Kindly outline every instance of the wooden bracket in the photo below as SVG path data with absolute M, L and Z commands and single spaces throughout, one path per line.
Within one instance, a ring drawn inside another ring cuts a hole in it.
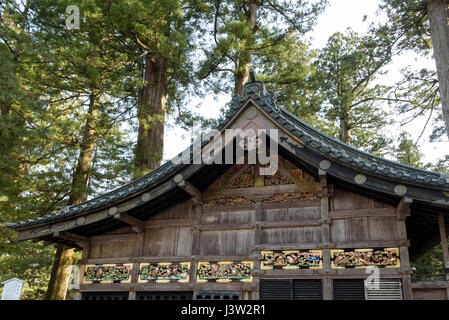
M 143 221 L 139 219 L 123 213 L 119 213 L 114 215 L 114 219 L 116 219 L 130 225 L 132 230 L 137 233 L 142 232 L 146 231 L 145 230 L 144 222 Z
M 81 247 L 85 248 L 89 246 L 90 242 L 90 237 L 79 235 L 71 232 L 63 231 L 58 231 L 53 233 L 53 237 L 58 237 L 62 239 L 69 240 L 74 242 Z
M 200 204 L 202 201 L 202 195 L 200 191 L 190 183 L 188 181 L 184 180 L 183 180 L 178 183 L 178 186 L 192 196 L 192 201 L 193 199 L 194 204 Z
M 406 217 L 410 216 L 411 212 L 410 207 L 413 202 L 413 199 L 411 198 L 402 198 L 400 202 L 396 208 L 396 215 L 398 220 L 401 221 L 405 221 Z

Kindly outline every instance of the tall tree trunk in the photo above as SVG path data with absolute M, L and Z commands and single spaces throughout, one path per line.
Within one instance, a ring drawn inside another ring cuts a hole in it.
M 242 63 L 242 65 L 238 67 L 238 69 L 234 76 L 235 80 L 235 86 L 234 93 L 240 96 L 243 94 L 243 88 L 244 84 L 248 81 L 249 75 L 249 62 L 244 62 L 246 63 Z M 243 59 L 239 59 L 239 64 L 241 63 Z
M 94 92 L 90 96 L 90 103 L 86 123 L 83 134 L 83 140 L 80 148 L 80 152 L 76 169 L 72 181 L 72 186 L 69 201 L 69 205 L 78 204 L 85 201 L 87 188 L 87 184 L 95 145 L 95 141 L 97 138 L 97 132 L 96 127 L 99 115 L 99 98 Z
M 87 183 L 96 140 L 97 136 L 96 125 L 99 114 L 99 108 L 98 97 L 95 93 L 91 93 L 90 102 L 86 123 L 83 134 L 83 139 L 80 150 L 77 166 L 72 179 L 72 186 L 68 204 L 72 205 L 81 203 L 86 200 Z M 74 249 L 66 248 L 62 245 L 58 245 L 50 279 L 46 295 L 46 299 L 51 300 L 64 300 L 66 296 L 68 281 L 70 274 L 70 267 L 73 263 L 73 257 Z
M 449 137 L 449 22 L 449 0 L 430 0 L 427 5 L 427 10 L 429 18 L 430 26 L 435 62 L 438 75 L 439 85 L 442 107 L 443 116 L 445 123 L 448 139 Z
M 235 94 L 242 95 L 243 89 L 244 84 L 248 81 L 250 68 L 251 56 L 252 52 L 248 47 L 241 54 L 238 60 L 238 64 L 237 69 L 234 76 L 235 84 L 235 88 L 234 90 Z M 256 1 L 248 1 L 249 7 L 247 12 L 247 16 L 248 22 L 253 33 L 254 36 L 257 28 L 256 23 L 257 17 L 257 13 L 259 5 Z M 251 47 L 254 43 L 253 39 L 248 42 Z
M 349 113 L 344 113 L 346 114 L 343 114 L 340 120 L 340 140 L 348 145 L 351 144 L 351 130 L 350 117 Z
M 51 276 L 48 287 L 46 295 L 46 300 L 65 300 L 66 295 L 68 286 L 68 282 L 70 275 L 71 270 L 71 266 L 73 263 L 73 257 L 74 249 L 67 249 L 62 245 L 58 245 L 56 254 L 52 269 Z
M 166 104 L 167 82 L 167 63 L 165 58 L 156 58 L 148 54 L 145 60 L 145 71 L 144 78 L 146 83 L 140 92 L 138 104 L 138 112 L 139 126 L 136 150 L 135 153 L 135 170 L 134 177 L 136 178 L 143 175 L 160 166 L 162 160 Z

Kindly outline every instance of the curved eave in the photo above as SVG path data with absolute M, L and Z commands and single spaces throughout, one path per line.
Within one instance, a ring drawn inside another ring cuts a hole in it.
M 163 194 L 177 187 L 177 183 L 173 181 L 172 177 L 178 173 L 182 173 L 187 177 L 202 167 L 199 165 L 175 165 L 171 160 L 150 173 L 110 192 L 93 199 L 74 206 L 69 207 L 67 210 L 35 219 L 30 219 L 26 221 L 7 225 L 11 228 L 20 231 L 52 224 L 89 215 L 93 213 L 104 211 L 112 207 L 117 207 L 124 203 L 130 202 L 134 202 L 136 207 L 142 203 L 151 201 Z M 146 194 L 146 201 L 141 200 L 143 194 Z
M 272 92 L 266 92 L 264 85 L 261 81 L 254 81 L 245 84 L 242 97 L 235 95 L 229 105 L 229 109 L 225 118 L 217 129 L 222 131 L 250 99 L 273 120 L 304 145 L 302 149 L 295 145 L 290 145 L 296 155 L 318 168 L 324 169 L 330 175 L 351 183 L 355 185 L 354 176 L 363 173 L 366 177 L 366 182 L 359 186 L 394 196 L 409 197 L 427 202 L 437 207 L 449 208 L 449 175 L 442 173 L 428 171 L 404 165 L 375 156 L 356 149 L 332 138 L 310 126 L 287 111 L 277 106 Z M 116 205 L 137 197 L 144 193 L 151 193 L 164 183 L 174 183 L 169 180 L 177 173 L 185 170 L 200 169 L 194 165 L 176 164 L 172 159 L 150 173 L 106 194 L 80 204 L 70 207 L 65 211 L 35 219 L 7 225 L 13 229 L 20 230 L 45 224 L 52 223 L 94 212 Z M 407 192 L 399 195 L 394 189 L 399 185 L 407 187 Z M 322 160 L 327 160 L 331 164 L 329 168 L 322 166 Z
M 433 172 L 401 164 L 393 161 L 378 157 L 354 148 L 339 141 L 317 130 L 296 117 L 287 111 L 281 108 L 282 117 L 278 121 L 292 133 L 311 147 L 327 157 L 358 169 L 358 170 L 396 181 L 401 181 L 405 183 L 411 183 L 428 187 L 449 191 L 449 175 L 445 173 Z

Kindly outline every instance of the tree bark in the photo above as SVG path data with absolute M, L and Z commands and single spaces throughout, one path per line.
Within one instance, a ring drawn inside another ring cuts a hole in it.
M 350 115 L 348 114 L 344 114 L 340 119 L 340 140 L 345 143 L 349 145 L 351 144 L 351 140 Z
M 248 81 L 251 59 L 251 51 L 248 47 L 241 54 L 238 60 L 238 64 L 237 69 L 234 75 L 235 84 L 235 88 L 234 90 L 235 94 L 242 95 L 243 89 L 244 84 Z M 249 6 L 247 14 L 248 23 L 250 24 L 250 27 L 254 35 L 256 31 L 257 25 L 256 27 L 257 13 L 259 5 L 256 1 L 249 1 Z M 255 42 L 251 39 L 247 42 L 251 45 Z
M 46 300 L 65 300 L 67 291 L 69 276 L 70 278 L 71 266 L 73 263 L 73 257 L 74 249 L 67 249 L 62 245 L 58 245 L 52 270 L 51 277 L 48 288 L 46 294 Z
M 138 105 L 138 115 L 139 125 L 137 143 L 135 154 L 135 168 L 134 179 L 151 171 L 160 166 L 162 160 L 166 104 L 167 82 L 167 63 L 165 58 L 156 58 L 148 54 L 145 60 L 145 86 L 140 90 Z
M 96 140 L 97 136 L 96 124 L 99 116 L 99 110 L 98 97 L 95 93 L 91 93 L 90 98 L 90 103 L 86 122 L 83 134 L 83 139 L 80 150 L 77 166 L 72 179 L 72 186 L 68 204 L 71 205 L 78 204 L 85 201 L 87 192 L 87 183 Z M 51 300 L 64 300 L 66 296 L 68 284 L 68 280 L 73 262 L 73 257 L 74 249 L 68 249 L 61 245 L 57 245 L 57 250 L 47 291 L 46 295 L 46 299 Z
M 83 140 L 80 149 L 79 157 L 76 169 L 72 181 L 72 186 L 69 201 L 69 205 L 78 204 L 86 200 L 87 183 L 89 178 L 89 168 L 90 170 L 97 134 L 96 125 L 99 115 L 98 97 L 93 92 L 90 97 L 90 103 L 85 128 L 84 127 Z
M 430 0 L 427 5 L 427 11 L 429 18 L 431 35 L 436 66 L 438 77 L 439 85 L 443 116 L 445 123 L 447 136 L 449 140 L 449 23 L 448 25 L 449 17 L 449 0 Z

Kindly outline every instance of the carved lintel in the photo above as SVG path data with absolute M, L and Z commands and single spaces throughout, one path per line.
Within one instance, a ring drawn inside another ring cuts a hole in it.
M 200 204 L 202 201 L 202 195 L 200 191 L 194 186 L 192 184 L 185 180 L 183 180 L 178 183 L 178 186 L 192 196 L 192 199 L 195 204 Z
M 69 232 L 58 231 L 53 233 L 53 237 L 58 237 L 62 239 L 69 240 L 74 242 L 81 247 L 88 247 L 90 243 L 90 237 L 80 235 L 70 232 Z
M 139 219 L 123 213 L 119 213 L 115 215 L 114 214 L 114 218 L 123 222 L 129 225 L 130 225 L 132 230 L 137 233 L 142 232 L 146 231 L 145 230 L 144 222 L 143 221 Z
M 402 198 L 400 202 L 396 208 L 396 215 L 398 220 L 401 221 L 405 221 L 406 217 L 410 216 L 411 212 L 410 207 L 413 202 L 413 199 L 411 198 Z

